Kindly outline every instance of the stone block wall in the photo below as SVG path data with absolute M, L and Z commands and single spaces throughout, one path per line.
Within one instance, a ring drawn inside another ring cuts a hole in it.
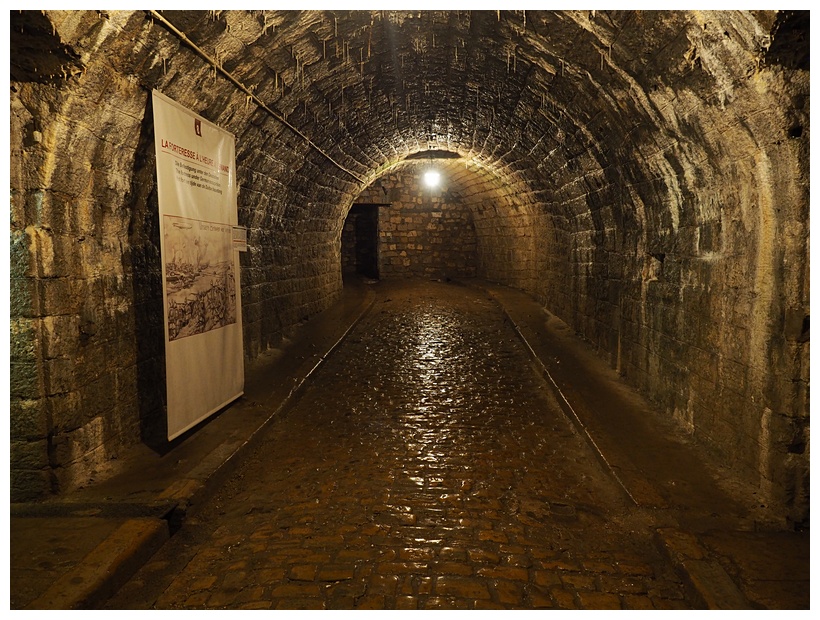
M 379 209 L 379 269 L 381 277 L 418 277 L 442 279 L 475 276 L 477 265 L 477 242 L 473 216 L 462 196 L 451 190 L 453 186 L 448 167 L 439 166 L 442 171 L 441 184 L 434 188 L 425 187 L 422 177 L 429 164 L 410 162 L 398 166 L 362 192 L 356 202 L 389 202 L 390 206 Z
M 341 261 L 343 274 L 351 274 L 356 273 L 357 263 L 357 248 L 356 241 L 357 221 L 361 214 L 351 210 L 346 217 L 342 232 L 341 247 Z
M 379 225 L 379 210 L 384 205 L 374 204 L 354 204 L 347 216 L 342 230 L 341 251 L 342 272 L 346 275 L 356 275 L 372 279 L 379 279 L 378 251 L 379 247 L 378 229 Z
M 163 13 L 198 49 L 186 43 L 149 11 L 12 11 L 11 106 L 11 414 L 12 496 L 17 499 L 64 491 L 111 468 L 120 449 L 162 436 L 164 370 L 150 91 L 155 88 L 236 135 L 240 224 L 248 226 L 249 251 L 240 257 L 245 350 L 249 360 L 276 344 L 293 325 L 330 305 L 342 289 L 341 227 L 354 199 L 381 178 L 395 196 L 372 199 L 401 205 L 382 214 L 384 270 L 432 277 L 473 274 L 525 289 L 568 324 L 687 433 L 758 487 L 758 494 L 796 522 L 807 516 L 809 476 L 809 251 L 809 105 L 808 12 L 787 11 L 653 12 L 535 11 L 372 11 L 176 11 Z M 445 171 L 447 193 L 427 202 L 402 175 L 405 158 L 432 148 L 458 154 Z
M 137 388 L 145 361 L 159 359 L 162 351 L 136 334 L 141 311 L 155 302 L 158 289 L 147 286 L 134 295 L 136 283 L 150 281 L 149 274 L 135 270 L 131 260 L 151 254 L 150 243 L 144 243 L 131 254 L 131 239 L 146 221 L 138 221 L 130 208 L 145 98 L 113 70 L 103 68 L 99 80 L 109 95 L 103 104 L 90 105 L 101 96 L 96 87 L 82 89 L 70 98 L 41 84 L 21 86 L 12 100 L 11 215 L 12 414 L 11 443 L 12 462 L 11 493 L 14 499 L 32 499 L 63 487 L 77 469 L 86 480 L 102 474 L 120 449 L 139 440 L 143 402 L 157 396 L 148 390 L 140 394 Z M 74 157 L 61 158 L 67 150 Z
M 153 29 L 140 13 L 55 12 L 44 26 L 39 11 L 24 16 L 26 29 L 40 28 L 56 49 L 69 40 L 80 50 L 92 40 L 107 47 L 110 56 L 93 56 L 76 75 L 45 78 L 28 75 L 15 82 L 11 99 L 11 496 L 14 502 L 34 500 L 90 483 L 116 472 L 120 453 L 139 443 L 166 450 L 163 309 L 151 91 L 135 75 L 194 111 L 206 115 L 243 141 L 238 153 L 239 223 L 248 227 L 249 251 L 240 257 L 245 357 L 251 359 L 280 342 L 287 330 L 331 304 L 341 291 L 340 252 L 336 238 L 339 207 L 356 183 L 339 171 L 323 172 L 303 142 L 285 134 L 281 125 L 263 134 L 242 115 L 251 113 L 239 92 L 201 91 L 209 76 L 207 64 L 192 62 L 192 53 L 164 33 Z M 288 145 L 278 156 L 265 146 L 267 138 Z M 174 55 L 177 71 L 165 60 Z
M 531 205 L 526 199 L 525 185 L 512 179 L 494 179 L 478 173 L 475 168 L 467 167 L 462 164 L 454 169 L 452 174 L 459 184 L 459 190 L 465 202 L 471 205 L 474 217 L 478 246 L 477 273 L 480 277 L 530 291 L 535 289 L 538 276 L 536 269 L 538 239 L 543 232 L 536 224 Z

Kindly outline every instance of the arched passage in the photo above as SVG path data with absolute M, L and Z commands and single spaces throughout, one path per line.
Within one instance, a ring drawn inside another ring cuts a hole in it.
M 385 277 L 411 275 L 441 279 L 478 276 L 524 288 L 535 280 L 535 238 L 537 227 L 529 205 L 518 198 L 521 188 L 517 187 L 514 179 L 495 179 L 493 172 L 455 154 L 446 157 L 426 156 L 420 152 L 388 168 L 355 199 L 353 203 L 382 205 L 379 221 L 381 271 Z M 432 187 L 425 185 L 425 173 L 431 170 L 441 175 L 438 183 Z
M 122 446 L 136 442 L 161 406 L 162 351 L 151 323 L 159 288 L 150 94 L 153 87 L 236 134 L 239 182 L 239 221 L 249 229 L 249 252 L 241 259 L 245 350 L 251 360 L 275 344 L 289 327 L 329 306 L 341 290 L 340 230 L 348 209 L 360 192 L 409 155 L 433 149 L 458 153 L 467 163 L 458 177 L 473 215 L 481 275 L 527 291 L 567 323 L 685 429 L 751 478 L 797 519 L 807 506 L 808 472 L 808 95 L 807 27 L 798 12 L 481 11 L 167 11 L 38 11 L 14 13 L 11 108 L 12 466 L 15 497 L 30 497 L 73 485 Z

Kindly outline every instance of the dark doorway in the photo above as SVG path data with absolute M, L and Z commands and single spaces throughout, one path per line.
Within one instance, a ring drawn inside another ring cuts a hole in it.
M 384 205 L 359 203 L 353 205 L 346 219 L 342 234 L 342 267 L 344 275 L 357 275 L 374 279 L 379 279 L 378 252 L 379 224 L 379 207 Z

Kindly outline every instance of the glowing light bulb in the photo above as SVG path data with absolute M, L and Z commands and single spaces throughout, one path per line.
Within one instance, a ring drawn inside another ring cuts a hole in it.
M 424 180 L 425 184 L 429 187 L 436 187 L 439 185 L 441 176 L 439 172 L 434 170 L 427 170 L 424 175 Z

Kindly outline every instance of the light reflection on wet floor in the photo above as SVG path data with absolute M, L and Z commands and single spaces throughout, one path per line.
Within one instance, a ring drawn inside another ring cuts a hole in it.
M 498 608 L 584 606 L 579 590 L 613 606 L 680 604 L 681 586 L 664 569 L 646 532 L 639 535 L 621 523 L 625 499 L 563 414 L 541 378 L 532 370 L 527 353 L 492 301 L 464 287 L 425 282 L 412 285 L 382 285 L 375 307 L 327 362 L 292 410 L 272 425 L 263 446 L 224 490 L 201 520 L 214 530 L 158 602 L 160 606 L 239 606 L 377 608 L 412 607 Z M 221 575 L 230 570 L 242 570 L 246 584 L 228 596 L 216 580 L 205 595 L 190 600 L 192 585 L 203 573 Z M 344 579 L 324 581 L 315 576 L 333 566 Z M 623 575 L 618 566 L 633 566 L 633 573 Z M 616 576 L 629 586 L 616 586 Z M 248 585 L 257 582 L 251 598 Z

